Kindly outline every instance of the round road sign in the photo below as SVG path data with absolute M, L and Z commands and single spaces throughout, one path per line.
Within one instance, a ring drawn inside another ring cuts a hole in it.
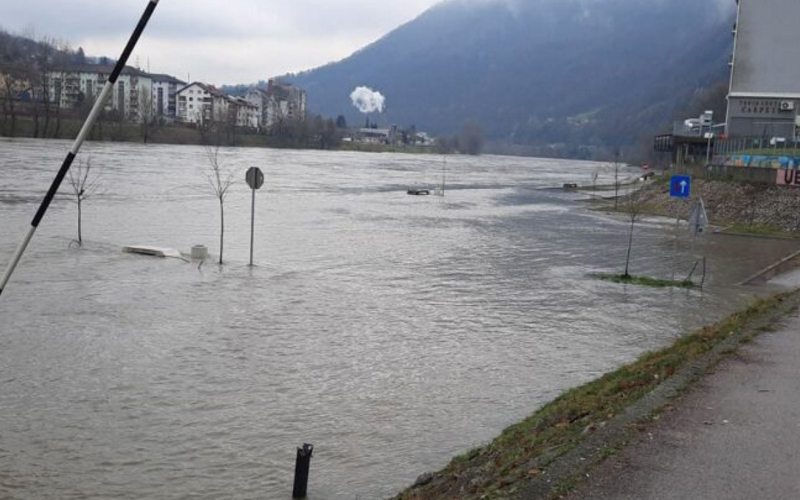
M 264 176 L 261 170 L 257 167 L 252 167 L 247 170 L 246 176 L 246 181 L 250 188 L 254 190 L 259 189 L 263 185 L 264 181 Z

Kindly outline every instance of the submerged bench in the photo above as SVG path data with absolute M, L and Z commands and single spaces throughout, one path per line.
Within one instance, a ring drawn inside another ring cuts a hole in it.
M 133 245 L 131 246 L 124 246 L 121 250 L 125 253 L 130 253 L 151 256 L 165 258 L 169 257 L 174 258 L 184 259 L 183 255 L 176 249 L 158 247 L 137 245 Z

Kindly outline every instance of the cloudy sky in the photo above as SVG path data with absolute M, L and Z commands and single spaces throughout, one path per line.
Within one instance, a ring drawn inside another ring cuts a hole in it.
M 167 73 L 185 79 L 199 80 L 214 84 L 250 83 L 276 75 L 308 69 L 343 58 L 398 26 L 415 18 L 440 0 L 404 0 L 398 2 L 371 0 L 161 0 L 153 18 L 130 62 L 146 70 L 149 63 L 150 72 Z M 2 0 L 0 27 L 10 32 L 68 40 L 73 47 L 83 47 L 87 55 L 118 56 L 145 7 L 148 0 Z

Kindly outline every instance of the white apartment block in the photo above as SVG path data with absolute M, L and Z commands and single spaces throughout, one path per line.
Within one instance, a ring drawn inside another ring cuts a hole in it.
M 258 129 L 260 124 L 260 112 L 259 107 L 249 102 L 243 98 L 240 97 L 236 98 L 230 98 L 234 101 L 233 105 L 237 111 L 237 118 L 236 123 L 238 127 L 241 127 L 253 129 Z
M 178 122 L 202 125 L 212 122 L 228 122 L 228 105 L 226 96 L 214 87 L 199 82 L 195 82 L 185 86 L 177 91 L 177 112 Z
M 168 122 L 172 122 L 177 120 L 177 93 L 178 89 L 184 86 L 186 83 L 169 75 L 150 75 L 152 82 L 152 103 L 154 116 L 161 118 Z
M 280 83 L 270 80 L 267 89 L 252 88 L 245 97 L 248 102 L 258 107 L 261 128 L 270 129 L 281 122 L 289 120 L 304 120 L 306 115 L 307 101 L 306 91 L 288 84 Z
M 107 111 L 116 111 L 122 119 L 132 121 L 143 121 L 151 116 L 163 116 L 168 122 L 175 119 L 175 93 L 180 81 L 167 75 L 151 75 L 131 67 L 124 67 L 113 89 L 105 106 Z M 99 95 L 113 69 L 112 65 L 86 65 L 82 67 L 50 72 L 50 99 L 63 108 L 75 108 L 85 104 L 90 105 Z M 151 114 L 147 111 L 148 102 L 152 109 Z
M 224 123 L 238 127 L 258 129 L 260 113 L 259 108 L 245 99 L 229 96 L 212 86 L 198 82 L 194 82 L 177 91 L 177 114 L 179 122 L 200 125 L 205 125 L 213 122 Z

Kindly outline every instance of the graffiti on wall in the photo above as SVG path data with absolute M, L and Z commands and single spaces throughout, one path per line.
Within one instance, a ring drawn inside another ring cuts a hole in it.
M 800 168 L 800 156 L 774 155 L 762 155 L 734 154 L 733 155 L 715 156 L 713 165 L 736 167 L 771 168 L 776 169 L 796 169 Z

